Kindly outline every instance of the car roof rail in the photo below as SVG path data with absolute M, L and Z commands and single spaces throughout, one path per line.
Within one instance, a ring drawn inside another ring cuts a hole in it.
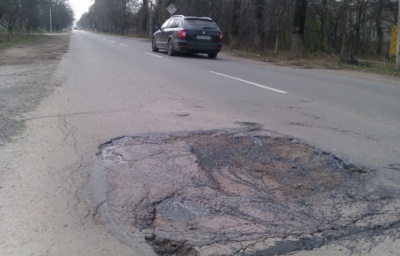
M 204 17 L 197 17 L 199 18 L 204 19 L 213 20 L 209 17 L 202 16 Z
M 187 19 L 197 19 L 195 18 L 202 19 L 206 19 L 212 21 L 213 21 L 210 17 L 202 16 L 193 16 L 177 15 L 172 15 L 172 17 L 177 17 Z

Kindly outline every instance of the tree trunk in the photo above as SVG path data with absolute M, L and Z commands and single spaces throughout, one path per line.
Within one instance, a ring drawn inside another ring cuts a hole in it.
M 293 57 L 298 57 L 302 55 L 304 52 L 304 30 L 306 18 L 307 2 L 307 0 L 296 0 L 296 3 L 294 15 L 294 24 L 292 38 L 292 49 L 291 49 Z
M 148 30 L 147 32 L 148 16 L 148 0 L 143 0 L 142 3 L 142 32 L 145 34 L 147 34 Z
M 274 11 L 276 22 L 276 29 L 275 48 L 275 55 L 279 54 L 278 53 L 279 47 L 280 34 L 281 30 L 282 19 L 287 7 L 287 0 L 280 0 L 282 1 L 275 0 Z M 277 5 L 278 1 L 280 4 L 280 6 Z
M 326 10 L 327 0 L 323 0 L 322 2 L 320 19 L 321 25 L 321 37 L 320 46 L 320 50 L 323 52 L 327 51 L 328 48 L 327 43 L 326 23 Z
M 264 39 L 265 37 L 264 20 L 265 0 L 257 0 L 256 3 L 256 32 L 255 45 L 258 49 L 262 49 L 263 47 Z
M 275 46 L 275 50 L 274 52 L 276 56 L 278 54 L 279 44 L 280 27 L 280 25 L 278 22 L 276 34 Z
M 101 16 L 102 30 L 104 32 L 108 32 L 106 28 L 106 27 L 103 15 Z
M 7 26 L 7 36 L 10 41 L 12 37 L 12 32 L 15 25 L 17 21 L 18 16 L 17 15 L 14 17 L 10 17 L 7 22 L 8 23 Z
M 356 21 L 354 25 L 354 32 L 352 38 L 351 50 L 349 54 L 350 56 L 348 57 L 352 57 L 357 55 L 360 49 L 361 44 L 360 46 L 361 37 L 360 39 L 361 25 L 363 24 L 363 20 L 365 8 L 365 4 L 364 0 L 358 0 L 357 3 L 356 9 L 356 13 L 355 18 L 356 16 Z
M 240 22 L 241 4 L 241 0 L 234 0 L 233 5 L 233 9 L 231 21 L 231 34 L 230 32 L 231 38 L 231 45 L 233 48 L 237 48 L 239 45 L 239 40 Z
M 379 0 L 377 4 L 378 5 L 375 12 L 376 14 L 375 24 L 377 33 L 377 37 L 376 54 L 379 55 L 382 53 L 383 37 L 382 18 L 382 11 L 384 6 L 384 0 Z

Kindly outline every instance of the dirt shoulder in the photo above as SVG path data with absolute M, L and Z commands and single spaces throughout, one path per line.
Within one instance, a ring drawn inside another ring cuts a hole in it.
M 12 136 L 18 134 L 24 127 L 24 122 L 19 119 L 20 115 L 33 110 L 37 107 L 41 100 L 50 94 L 54 87 L 62 83 L 51 81 L 57 65 L 63 55 L 67 52 L 70 38 L 70 34 L 61 34 L 59 35 L 50 35 L 32 43 L 27 44 L 0 50 L 0 145 L 10 141 Z
M 361 79 L 383 83 L 391 84 L 393 85 L 400 86 L 400 78 L 392 76 L 376 74 L 367 72 L 360 71 L 342 70 L 317 69 L 316 70 L 323 73 L 334 74 L 349 77 L 357 79 Z
M 70 53 L 64 54 L 69 50 L 70 35 L 50 35 L 34 43 L 0 51 L 0 203 L 1 234 L 0 239 L 0 255 L 85 255 L 89 256 L 108 255 L 153 255 L 149 253 L 138 253 L 131 247 L 126 246 L 107 233 L 103 225 L 98 225 L 89 219 L 85 210 L 90 198 L 79 197 L 80 190 L 87 182 L 93 163 L 94 153 L 85 154 L 83 148 L 95 148 L 85 144 L 86 135 L 77 139 L 77 129 L 69 123 L 69 119 L 64 112 L 69 102 L 65 99 L 65 88 L 70 78 Z M 78 152 L 78 140 L 80 148 Z

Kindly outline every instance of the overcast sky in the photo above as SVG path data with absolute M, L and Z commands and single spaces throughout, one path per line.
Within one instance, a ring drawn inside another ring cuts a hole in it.
M 88 12 L 88 8 L 92 5 L 94 1 L 92 0 L 71 0 L 69 1 L 73 10 L 74 10 L 75 16 L 76 21 L 78 21 L 83 13 Z

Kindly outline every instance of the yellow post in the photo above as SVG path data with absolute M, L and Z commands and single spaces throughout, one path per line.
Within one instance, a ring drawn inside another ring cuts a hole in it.
M 393 24 L 392 26 L 391 33 L 391 38 L 389 52 L 389 57 L 396 57 L 397 45 L 397 25 Z
M 400 70 L 400 0 L 398 0 L 398 22 L 397 29 L 398 27 L 397 38 L 397 43 L 396 64 L 396 68 L 399 72 Z

